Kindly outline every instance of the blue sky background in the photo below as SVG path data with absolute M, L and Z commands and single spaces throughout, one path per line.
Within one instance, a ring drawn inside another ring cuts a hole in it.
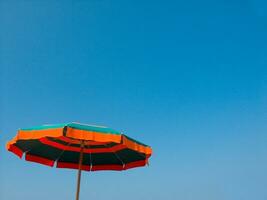
M 1 83 L 0 114 L 0 199 L 6 200 L 29 199 L 74 199 L 76 187 L 76 171 L 52 168 L 20 160 L 15 156 L 5 150 L 5 143 L 15 135 L 18 128 L 40 125 L 76 121 L 92 124 L 104 125 L 124 132 L 130 136 L 152 146 L 154 151 L 149 167 L 120 172 L 108 172 L 82 173 L 81 199 L 89 199 L 100 200 L 104 199 L 191 200 L 267 200 L 267 194 L 267 4 L 265 0 L 171 1 L 110 1 L 106 0 L 76 1 L 42 0 L 30 1 L 1 0 L 0 5 L 0 79 Z

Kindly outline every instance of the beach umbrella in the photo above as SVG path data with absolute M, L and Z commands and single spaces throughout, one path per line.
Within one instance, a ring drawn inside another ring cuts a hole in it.
M 77 123 L 65 123 L 67 124 L 45 125 L 29 128 L 19 129 L 17 135 L 12 140 L 7 143 L 6 147 L 8 151 L 12 152 L 21 158 L 25 155 L 25 160 L 42 164 L 52 167 L 78 169 L 76 200 L 80 199 L 79 198 L 81 171 L 116 170 L 120 171 L 143 166 L 148 165 L 148 159 L 152 153 L 152 148 L 129 137 L 118 131 L 106 127 L 89 125 Z

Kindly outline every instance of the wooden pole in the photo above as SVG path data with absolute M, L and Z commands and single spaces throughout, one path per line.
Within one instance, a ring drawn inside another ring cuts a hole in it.
M 81 171 L 82 166 L 83 156 L 84 145 L 84 141 L 82 139 L 81 143 L 81 147 L 79 161 L 79 166 L 77 180 L 77 187 L 76 196 L 76 200 L 79 200 L 80 184 L 81 174 L 82 169 Z

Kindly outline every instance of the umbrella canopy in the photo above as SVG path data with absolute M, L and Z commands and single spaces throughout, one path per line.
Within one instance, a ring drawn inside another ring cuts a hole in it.
M 83 147 L 83 153 L 82 170 L 92 171 L 101 170 L 124 170 L 136 167 L 144 166 L 148 163 L 148 159 L 151 155 L 152 151 L 151 147 L 134 140 L 118 131 L 105 127 L 87 125 L 76 123 L 65 123 L 67 124 L 47 125 L 18 130 L 18 134 L 13 139 L 7 143 L 7 150 L 12 152 L 21 158 L 25 152 L 25 160 L 39 163 L 50 166 L 55 166 L 59 168 L 67 168 L 78 169 L 81 150 Z
M 8 151 L 12 152 L 21 158 L 25 155 L 25 160 L 42 164 L 52 167 L 78 169 L 78 174 L 76 200 L 80 199 L 79 198 L 81 170 L 91 171 L 104 170 L 126 170 L 132 168 L 144 166 L 148 163 L 148 159 L 152 153 L 152 148 L 125 135 L 118 131 L 105 127 L 95 126 L 76 123 L 65 123 L 67 124 L 46 125 L 18 130 L 17 135 L 12 140 L 7 143 L 6 147 Z

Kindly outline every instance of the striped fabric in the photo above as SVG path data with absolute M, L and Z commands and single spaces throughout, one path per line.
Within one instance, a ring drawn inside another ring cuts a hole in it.
M 81 150 L 83 151 L 82 170 L 92 171 L 103 170 L 126 170 L 131 168 L 144 166 L 148 163 L 148 159 L 152 153 L 152 149 L 148 146 L 128 137 L 120 132 L 109 128 L 75 123 L 69 123 L 65 124 L 47 125 L 24 129 L 20 129 L 15 137 L 7 143 L 6 149 L 12 152 L 21 158 L 25 155 L 25 160 L 39 163 L 50 166 L 55 166 L 59 168 L 65 168 L 78 169 Z

